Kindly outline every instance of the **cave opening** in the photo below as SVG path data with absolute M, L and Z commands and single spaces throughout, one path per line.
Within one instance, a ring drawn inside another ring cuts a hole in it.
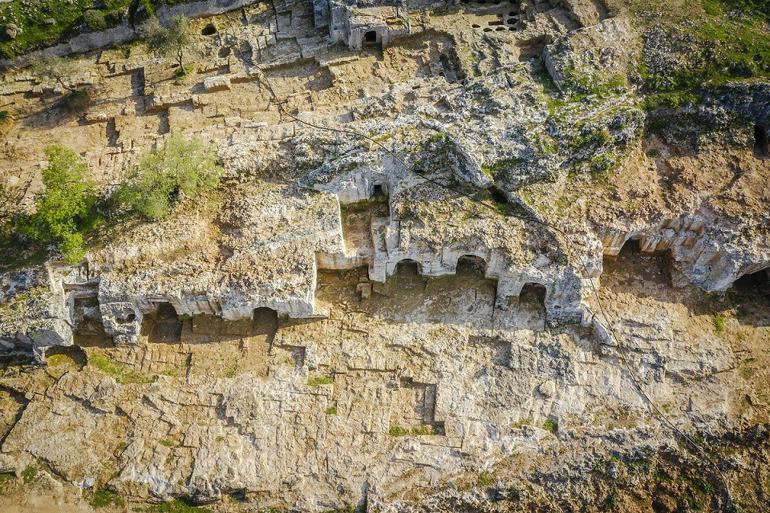
M 148 336 L 148 341 L 152 343 L 168 343 L 179 342 L 181 338 L 182 324 L 174 307 L 169 302 L 158 302 L 156 310 L 152 320 L 152 327 Z
M 759 294 L 770 298 L 770 268 L 766 268 L 755 272 L 744 274 L 733 283 L 733 287 L 738 293 Z
M 83 347 L 109 347 L 113 345 L 112 337 L 106 334 L 103 323 L 99 306 L 99 302 L 97 296 L 81 296 L 73 299 L 71 318 L 73 325 L 73 342 L 76 346 Z
M 520 304 L 527 304 L 545 310 L 545 301 L 547 293 L 547 290 L 545 286 L 541 284 L 533 282 L 527 282 L 522 288 L 519 295 L 519 300 Z
M 484 277 L 486 272 L 487 263 L 483 258 L 473 255 L 464 255 L 458 258 L 456 269 L 456 274 L 460 275 Z
M 378 42 L 377 32 L 373 30 L 371 30 L 364 33 L 364 44 L 370 45 L 375 44 Z
M 258 336 L 262 335 L 267 337 L 269 342 L 271 343 L 278 329 L 278 316 L 277 311 L 267 307 L 260 307 L 255 309 L 254 308 L 252 319 L 252 331 L 254 335 Z
M 636 238 L 631 238 L 626 240 L 620 250 L 619 255 L 636 255 L 641 254 L 641 244 L 640 239 Z
M 403 276 L 418 276 L 420 273 L 420 266 L 418 262 L 414 260 L 410 259 L 403 259 L 396 264 L 396 274 Z
M 766 157 L 770 154 L 770 143 L 768 140 L 768 127 L 761 124 L 755 124 L 754 129 L 754 151 L 757 156 Z
M 208 24 L 201 30 L 201 34 L 205 36 L 210 36 L 216 34 L 217 32 L 216 26 L 212 24 Z

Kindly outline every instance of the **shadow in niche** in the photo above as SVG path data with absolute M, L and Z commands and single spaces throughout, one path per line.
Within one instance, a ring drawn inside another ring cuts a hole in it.
M 49 364 L 50 365 L 58 366 L 65 364 L 75 366 L 81 369 L 87 364 L 87 357 L 84 351 L 77 345 L 71 346 L 57 346 L 49 348 L 45 353 L 45 357 Z M 60 361 L 56 361 L 57 357 L 65 357 Z
M 162 302 L 157 304 L 157 309 L 154 314 L 146 315 L 143 320 L 143 330 L 147 325 L 147 335 L 149 343 L 176 343 L 180 341 L 182 332 L 182 323 L 179 318 L 175 309 L 170 303 Z
M 87 297 L 75 298 L 73 304 L 73 320 L 75 327 L 73 331 L 73 344 L 79 347 L 98 347 L 103 348 L 114 347 L 114 343 L 112 337 L 105 332 L 99 308 L 98 297 Z
M 754 127 L 754 153 L 757 158 L 765 158 L 770 156 L 770 145 L 768 131 L 768 127 L 757 123 Z
M 483 278 L 485 276 L 487 265 L 485 260 L 480 257 L 472 255 L 464 255 L 459 258 L 457 263 L 456 270 L 456 275 L 475 276 Z
M 734 282 L 732 287 L 727 294 L 734 304 L 736 309 L 736 317 L 740 323 L 753 326 L 770 326 L 770 267 L 751 273 L 747 273 Z
M 671 268 L 673 264 L 670 250 L 651 253 L 642 253 L 639 240 L 630 240 L 625 243 L 618 256 L 605 256 L 603 261 L 604 269 L 601 279 L 602 288 L 616 294 L 630 294 L 640 298 L 656 301 L 662 304 L 679 303 L 685 306 L 692 315 L 727 315 L 734 311 L 736 320 L 742 324 L 756 327 L 770 325 L 770 303 L 766 281 L 766 269 L 741 277 L 725 293 L 708 293 L 698 287 L 689 284 L 681 287 L 673 287 L 671 279 Z

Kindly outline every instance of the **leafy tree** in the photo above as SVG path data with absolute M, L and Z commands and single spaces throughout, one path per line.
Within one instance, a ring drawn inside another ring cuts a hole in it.
M 186 48 L 191 42 L 189 23 L 189 18 L 180 15 L 174 17 L 169 27 L 166 27 L 161 24 L 157 17 L 152 17 L 142 25 L 141 30 L 145 43 L 150 50 L 161 56 L 174 56 L 179 66 L 179 73 L 182 75 L 187 74 L 183 64 L 183 55 Z
M 74 61 L 60 57 L 52 56 L 48 55 L 35 58 L 31 63 L 31 73 L 39 79 L 44 79 L 56 81 L 60 86 L 70 92 L 75 92 L 77 89 L 70 86 L 64 80 L 76 72 Z
M 49 163 L 42 173 L 44 190 L 35 195 L 35 211 L 24 224 L 23 231 L 36 240 L 58 243 L 64 258 L 68 263 L 75 263 L 83 259 L 85 253 L 83 232 L 92 220 L 92 210 L 96 201 L 96 186 L 87 166 L 75 152 L 59 146 L 50 146 L 44 150 Z
M 64 102 L 65 107 L 72 112 L 81 111 L 87 107 L 90 102 L 91 95 L 89 91 L 70 86 L 64 79 L 77 73 L 77 71 L 74 60 L 53 56 L 43 56 L 33 60 L 31 64 L 31 73 L 39 79 L 56 81 L 67 93 Z
M 205 191 L 217 187 L 224 171 L 218 164 L 218 159 L 214 148 L 197 138 L 187 139 L 178 134 L 172 134 L 163 147 L 152 151 L 141 158 L 139 164 L 129 172 L 127 184 L 117 192 L 118 203 L 147 218 L 157 220 L 167 215 L 181 196 L 195 198 Z
M 104 12 L 96 9 L 89 9 L 84 12 L 83 17 L 84 21 L 88 28 L 94 31 L 102 31 L 106 29 L 108 25 Z

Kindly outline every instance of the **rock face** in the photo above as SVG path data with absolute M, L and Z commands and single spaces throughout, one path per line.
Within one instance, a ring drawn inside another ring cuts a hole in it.
M 42 81 L 23 68 L 3 73 L 0 88 L 17 123 L 7 126 L 0 161 L 1 182 L 32 184 L 9 217 L 33 209 L 44 145 L 63 144 L 83 156 L 107 196 L 142 155 L 177 132 L 212 143 L 226 172 L 221 188 L 204 200 L 181 199 L 167 218 L 106 228 L 79 266 L 50 261 L 0 275 L 0 364 L 0 472 L 16 473 L 0 506 L 52 495 L 85 511 L 107 496 L 116 510 L 176 499 L 204 504 L 213 511 L 553 511 L 622 509 L 626 511 L 762 510 L 765 497 L 770 326 L 770 178 L 766 151 L 770 90 L 765 80 L 716 87 L 686 107 L 644 107 L 637 60 L 655 44 L 655 29 L 642 32 L 634 12 L 596 1 L 490 3 L 316 1 L 183 3 L 158 9 L 162 19 L 181 13 L 196 17 L 185 58 L 196 71 L 175 80 L 173 62 L 151 57 L 138 45 L 79 55 L 63 83 Z M 43 51 L 61 55 L 129 41 L 134 31 L 126 25 Z M 51 107 L 51 99 L 69 88 L 88 88 L 93 101 L 80 116 Z M 663 70 L 668 52 L 655 46 Z
M 0 283 L 0 331 L 0 346 L 5 353 L 30 352 L 39 360 L 44 360 L 46 349 L 55 346 L 67 346 L 72 344 L 72 331 L 68 322 L 69 316 L 65 306 L 65 295 L 60 283 L 53 279 L 50 269 L 31 269 L 15 273 L 3 274 Z

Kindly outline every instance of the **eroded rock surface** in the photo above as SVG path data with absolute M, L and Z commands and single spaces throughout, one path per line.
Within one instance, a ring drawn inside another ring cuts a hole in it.
M 92 102 L 81 113 L 61 108 L 62 83 L 41 81 L 26 68 L 8 69 L 0 79 L 0 91 L 11 117 L 2 130 L 0 176 L 7 184 L 28 183 L 17 210 L 32 208 L 46 144 L 59 143 L 81 153 L 107 195 L 143 153 L 179 132 L 214 143 L 226 174 L 221 189 L 204 201 L 185 200 L 163 221 L 132 223 L 106 233 L 76 267 L 51 260 L 0 275 L 0 349 L 10 355 L 0 371 L 0 471 L 19 475 L 0 482 L 0 501 L 29 512 L 40 496 L 88 512 L 99 493 L 133 505 L 185 499 L 218 511 L 577 511 L 677 511 L 691 509 L 760 511 L 767 502 L 770 316 L 770 167 L 766 151 L 770 90 L 761 78 L 710 89 L 698 104 L 675 109 L 645 108 L 638 63 L 645 57 L 664 74 L 688 52 L 662 46 L 661 32 L 642 23 L 635 2 L 353 3 L 306 1 L 198 3 L 164 9 L 163 16 L 185 9 L 197 16 L 189 59 L 195 71 L 175 80 L 173 61 L 151 57 L 140 45 L 84 51 L 133 37 L 128 31 L 89 36 L 86 47 L 54 47 L 77 63 L 63 85 L 89 89 Z

